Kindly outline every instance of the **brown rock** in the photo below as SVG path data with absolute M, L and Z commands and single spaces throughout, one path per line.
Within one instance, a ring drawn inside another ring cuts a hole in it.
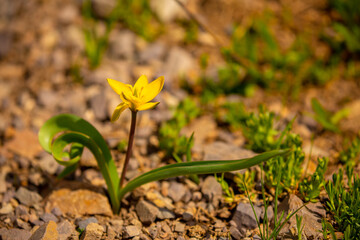
M 15 79 L 17 79 L 22 78 L 25 72 L 25 68 L 20 65 L 10 64 L 10 63 L 8 64 L 2 64 L 0 67 L 0 78 Z
M 83 240 L 100 240 L 104 231 L 104 228 L 100 225 L 96 223 L 91 223 L 89 224 L 88 224 L 83 234 L 82 234 L 80 239 Z
M 49 212 L 55 207 L 58 207 L 61 211 L 63 213 L 77 216 L 82 215 L 91 215 L 100 214 L 110 216 L 112 216 L 112 211 L 109 203 L 107 198 L 103 195 L 89 190 L 82 189 L 74 191 L 64 188 L 55 191 L 50 195 L 46 204 L 46 211 Z
M 249 150 L 233 145 L 231 145 L 228 143 L 217 141 L 205 146 L 204 151 L 204 160 L 235 160 L 244 158 L 248 158 L 252 157 L 256 155 L 255 153 Z
M 73 239 L 77 237 L 78 237 L 78 233 L 76 230 L 74 225 L 67 220 L 65 220 L 57 224 L 57 228 L 59 235 L 59 240 L 62 240 Z
M 31 233 L 30 232 L 26 230 L 16 229 L 11 229 L 1 228 L 0 231 L 0 239 L 5 240 L 27 240 L 31 237 Z
M 5 144 L 5 148 L 15 153 L 30 159 L 35 157 L 37 155 L 42 151 L 42 147 L 39 143 L 37 135 L 32 131 L 30 130 L 24 130 L 22 131 L 16 131 L 14 136 L 12 140 L 11 140 Z
M 155 206 L 148 202 L 144 200 L 140 200 L 137 204 L 136 207 L 136 211 L 142 223 L 147 224 L 153 223 L 159 213 L 159 209 Z
M 57 229 L 57 224 L 53 221 L 49 221 L 49 222 L 44 224 L 37 229 L 31 236 L 29 240 L 49 240 L 58 239 L 59 235 Z
M 181 134 L 185 134 L 186 136 L 190 137 L 193 132 L 194 134 L 194 146 L 199 146 L 203 144 L 207 141 L 206 140 L 210 138 L 214 138 L 216 135 L 216 123 L 213 118 L 212 116 L 203 116 L 192 121 L 189 125 L 185 127 L 181 130 Z
M 294 216 L 293 215 L 280 231 L 279 235 L 281 238 L 290 237 L 297 237 L 292 233 L 296 233 L 296 219 L 296 215 L 303 217 L 302 224 L 304 224 L 303 234 L 309 239 L 320 239 L 322 236 L 321 232 L 322 228 L 321 220 L 326 213 L 321 203 L 309 203 L 303 207 L 304 204 L 302 200 L 295 195 L 291 194 L 291 195 L 285 198 L 278 208 L 278 220 L 281 215 L 284 211 L 284 219 L 290 212 L 290 214 L 298 209 L 302 207 Z
M 23 187 L 20 187 L 15 194 L 15 197 L 23 204 L 27 206 L 32 206 L 38 204 L 41 200 L 42 202 L 42 197 L 37 193 L 29 190 Z

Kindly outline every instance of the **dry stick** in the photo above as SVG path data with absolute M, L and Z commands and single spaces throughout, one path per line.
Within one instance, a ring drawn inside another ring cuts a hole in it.
M 201 22 L 194 14 L 189 11 L 183 3 L 179 0 L 175 0 L 182 8 L 190 18 L 196 22 L 201 28 L 209 33 L 215 40 L 216 44 L 220 51 L 225 45 L 221 39 L 206 25 Z M 249 68 L 250 65 L 251 67 L 251 62 L 248 60 L 240 57 L 232 53 L 229 54 L 231 54 L 231 58 L 232 60 L 237 62 L 244 66 L 244 67 Z
M 136 122 L 137 111 L 131 111 L 132 113 L 131 124 L 129 136 L 128 146 L 126 154 L 125 160 L 122 171 L 120 182 L 120 189 L 123 185 L 123 184 L 125 177 L 126 172 L 128 163 L 132 153 L 132 149 L 135 132 Z

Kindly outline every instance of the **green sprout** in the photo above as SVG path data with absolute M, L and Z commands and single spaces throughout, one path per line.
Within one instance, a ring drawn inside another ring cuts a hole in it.
M 349 112 L 349 109 L 345 108 L 340 110 L 335 113 L 332 113 L 326 110 L 319 102 L 316 98 L 313 98 L 311 102 L 313 111 L 316 113 L 313 117 L 318 123 L 322 125 L 324 129 L 329 130 L 336 133 L 340 133 L 340 130 L 338 126 L 339 121 L 344 118 L 348 116 Z
M 124 186 L 124 177 L 126 172 L 127 164 L 132 152 L 132 144 L 134 139 L 136 122 L 136 115 L 138 111 L 149 109 L 154 107 L 159 103 L 155 102 L 149 102 L 161 91 L 164 80 L 162 76 L 149 84 L 145 76 L 141 76 L 134 86 L 129 85 L 113 80 L 108 80 L 110 85 L 116 93 L 118 93 L 123 102 L 118 105 L 115 110 L 112 117 L 113 121 L 117 120 L 122 111 L 128 108 L 131 110 L 132 117 L 127 151 L 121 177 L 118 175 L 116 166 L 109 149 L 104 139 L 98 131 L 89 123 L 80 117 L 70 114 L 61 114 L 53 117 L 44 123 L 39 132 L 39 141 L 42 147 L 48 152 L 52 154 L 57 162 L 65 167 L 58 177 L 61 178 L 73 172 L 78 166 L 84 147 L 88 148 L 93 154 L 106 183 L 111 205 L 114 213 L 118 214 L 121 206 L 121 201 L 127 193 L 144 184 L 172 177 L 201 174 L 212 174 L 238 170 L 248 168 L 257 164 L 261 163 L 274 157 L 286 155 L 290 153 L 290 149 L 275 150 L 264 153 L 251 158 L 235 160 L 215 161 L 184 162 L 172 164 L 154 169 L 135 178 L 128 182 Z
M 317 167 L 313 175 L 309 178 L 305 178 L 299 185 L 299 190 L 305 200 L 305 201 L 309 201 L 316 202 L 321 190 L 325 185 L 324 177 L 327 167 L 328 159 L 326 158 L 319 158 Z

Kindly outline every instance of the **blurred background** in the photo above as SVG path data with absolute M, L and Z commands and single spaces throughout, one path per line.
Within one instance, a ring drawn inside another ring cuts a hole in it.
M 282 186 L 290 193 L 301 191 L 298 187 L 308 174 L 321 172 L 321 181 L 329 180 L 334 172 L 342 166 L 352 166 L 355 173 L 359 173 L 360 115 L 360 0 L 52 0 L 0 0 L 0 201 L 10 207 L 1 211 L 0 227 L 17 227 L 29 230 L 42 222 L 15 222 L 15 190 L 23 186 L 46 197 L 52 191 L 56 176 L 62 169 L 51 156 L 44 152 L 38 143 L 37 132 L 46 120 L 59 113 L 73 113 L 89 121 L 103 134 L 119 167 L 126 150 L 130 116 L 126 110 L 115 124 L 110 122 L 111 113 L 122 100 L 108 85 L 106 77 L 131 84 L 143 73 L 151 81 L 160 76 L 165 76 L 165 87 L 155 100 L 160 102 L 156 109 L 139 113 L 134 153 L 130 162 L 127 180 L 153 168 L 192 157 L 196 160 L 231 159 L 252 156 L 256 153 L 279 148 L 283 135 L 285 147 L 296 147 L 297 151 L 290 164 L 284 161 L 279 169 L 272 162 L 267 165 L 267 180 L 272 180 L 283 170 Z M 203 191 L 185 181 L 171 180 L 171 185 L 165 181 L 152 185 L 154 189 L 167 197 L 166 190 L 177 184 L 187 190 L 187 202 L 192 197 L 195 202 L 207 204 L 209 212 L 228 224 L 232 214 L 228 205 L 223 205 L 224 214 L 201 197 L 214 190 Z M 96 162 L 89 152 L 85 151 L 77 171 L 67 179 L 104 188 L 104 181 L 96 167 Z M 173 203 L 179 203 L 179 213 L 186 208 L 173 190 Z M 247 176 L 251 189 L 255 189 L 255 170 Z M 45 210 L 39 204 L 35 216 L 36 221 Z M 270 182 L 267 189 L 272 195 L 276 183 Z M 347 227 L 337 220 L 338 230 L 344 232 Z M 134 202 L 138 199 L 146 193 L 137 192 L 132 197 Z M 327 160 L 318 161 L 317 157 L 330 157 L 329 166 L 326 170 Z M 349 225 L 358 227 L 355 217 Z M 218 193 L 219 199 L 224 195 L 220 186 Z M 316 226 L 312 239 L 322 226 Z M 340 152 L 345 146 L 350 146 L 349 151 Z M 126 225 L 132 217 L 125 217 Z M 318 216 L 314 224 L 321 224 Z M 351 213 L 340 219 L 348 219 Z M 135 214 L 133 208 L 129 214 Z
M 199 0 L 134 0 L 38 1 L 6 0 L 0 2 L 0 102 L 1 116 L 0 133 L 2 137 L 7 127 L 38 129 L 44 119 L 58 112 L 71 112 L 95 121 L 107 121 L 118 99 L 107 85 L 106 78 L 112 78 L 123 82 L 132 83 L 143 73 L 151 79 L 164 74 L 166 81 L 163 108 L 174 105 L 188 95 L 198 96 L 203 103 L 212 102 L 220 96 L 236 95 L 250 97 L 263 90 L 281 95 L 282 101 L 298 101 L 303 89 L 315 86 L 322 86 L 335 81 L 349 81 L 359 79 L 360 26 L 358 1 L 353 0 L 279 1 Z M 358 89 L 358 80 L 356 88 L 348 87 L 354 91 Z

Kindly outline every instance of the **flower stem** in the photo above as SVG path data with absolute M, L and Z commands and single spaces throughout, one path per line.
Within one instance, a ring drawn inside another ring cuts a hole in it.
M 135 132 L 136 122 L 137 111 L 132 111 L 131 124 L 129 136 L 127 152 L 126 153 L 125 161 L 123 167 L 120 182 L 120 188 L 122 188 L 124 180 L 125 180 L 125 176 L 128 164 L 132 153 L 132 149 Z

